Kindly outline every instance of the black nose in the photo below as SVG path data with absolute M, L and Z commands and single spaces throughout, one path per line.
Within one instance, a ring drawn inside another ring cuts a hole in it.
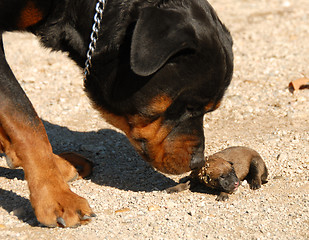
M 191 170 L 199 169 L 203 167 L 205 164 L 204 154 L 204 150 L 202 146 L 198 148 L 197 149 L 191 160 L 190 165 Z

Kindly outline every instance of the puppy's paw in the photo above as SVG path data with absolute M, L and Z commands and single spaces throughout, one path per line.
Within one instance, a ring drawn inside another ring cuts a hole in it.
M 256 179 L 257 180 L 252 180 L 250 184 L 250 189 L 255 190 L 259 189 L 260 187 L 261 189 L 261 181 Z
M 222 192 L 217 196 L 216 200 L 219 201 L 224 201 L 228 200 L 229 196 L 228 193 Z
M 184 191 L 190 188 L 190 183 L 189 181 L 187 182 L 178 184 L 178 185 L 168 188 L 165 190 L 164 190 L 165 192 L 170 194 L 173 193 Z

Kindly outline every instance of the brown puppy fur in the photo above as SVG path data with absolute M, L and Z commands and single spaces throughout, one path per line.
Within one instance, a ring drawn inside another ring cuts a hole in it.
M 231 147 L 207 157 L 205 166 L 198 170 L 193 171 L 184 183 L 179 184 L 166 190 L 169 193 L 182 191 L 194 187 L 197 183 L 201 183 L 205 186 L 221 191 L 216 200 L 221 201 L 228 199 L 228 194 L 237 190 L 240 181 L 247 180 L 251 189 L 255 190 L 260 188 L 262 183 L 263 184 L 267 182 L 268 170 L 262 158 L 255 150 L 245 147 Z

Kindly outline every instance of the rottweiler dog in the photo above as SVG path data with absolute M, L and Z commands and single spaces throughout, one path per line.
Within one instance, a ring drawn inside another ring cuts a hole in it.
M 97 43 L 93 54 L 90 74 L 84 82 L 85 91 L 93 102 L 93 106 L 100 112 L 105 120 L 123 131 L 139 154 L 156 169 L 166 173 L 179 174 L 204 166 L 204 156 L 203 115 L 217 108 L 232 78 L 233 66 L 232 39 L 229 32 L 219 19 L 214 10 L 206 0 L 108 0 L 106 5 Z M 38 221 L 47 226 L 74 226 L 89 221 L 94 214 L 85 199 L 71 192 L 66 181 L 75 178 L 76 170 L 64 159 L 74 160 L 74 155 L 54 155 L 43 125 L 32 105 L 13 74 L 6 60 L 1 36 L 0 59 L 0 149 L 7 156 L 12 167 L 23 167 L 30 191 L 30 199 Z M 0 36 L 7 31 L 26 31 L 37 35 L 44 46 L 53 50 L 66 52 L 83 69 L 89 44 L 97 0 L 0 0 Z
M 189 189 L 195 188 L 197 184 L 201 183 L 204 186 L 221 191 L 215 200 L 224 201 L 229 198 L 228 194 L 234 192 L 239 188 L 240 181 L 247 180 L 251 189 L 255 190 L 261 188 L 261 184 L 267 183 L 268 170 L 265 163 L 259 153 L 250 148 L 237 146 L 238 147 L 230 147 L 214 154 L 208 157 L 206 161 L 205 166 L 200 169 L 194 170 L 191 173 L 189 177 L 182 179 L 182 183 L 167 189 L 166 192 L 170 193 L 183 191 Z

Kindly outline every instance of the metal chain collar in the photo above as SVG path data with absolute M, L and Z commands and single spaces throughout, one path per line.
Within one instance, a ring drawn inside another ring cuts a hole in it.
M 90 74 L 90 69 L 92 65 L 91 58 L 92 60 L 92 55 L 96 47 L 96 45 L 99 35 L 98 35 L 100 28 L 103 16 L 103 14 L 107 0 L 98 0 L 98 1 L 95 8 L 96 12 L 94 16 L 94 23 L 92 27 L 92 31 L 90 37 L 91 43 L 90 41 L 89 47 L 87 53 L 87 60 L 85 61 L 84 74 L 84 83 L 87 79 L 87 75 L 88 77 Z

